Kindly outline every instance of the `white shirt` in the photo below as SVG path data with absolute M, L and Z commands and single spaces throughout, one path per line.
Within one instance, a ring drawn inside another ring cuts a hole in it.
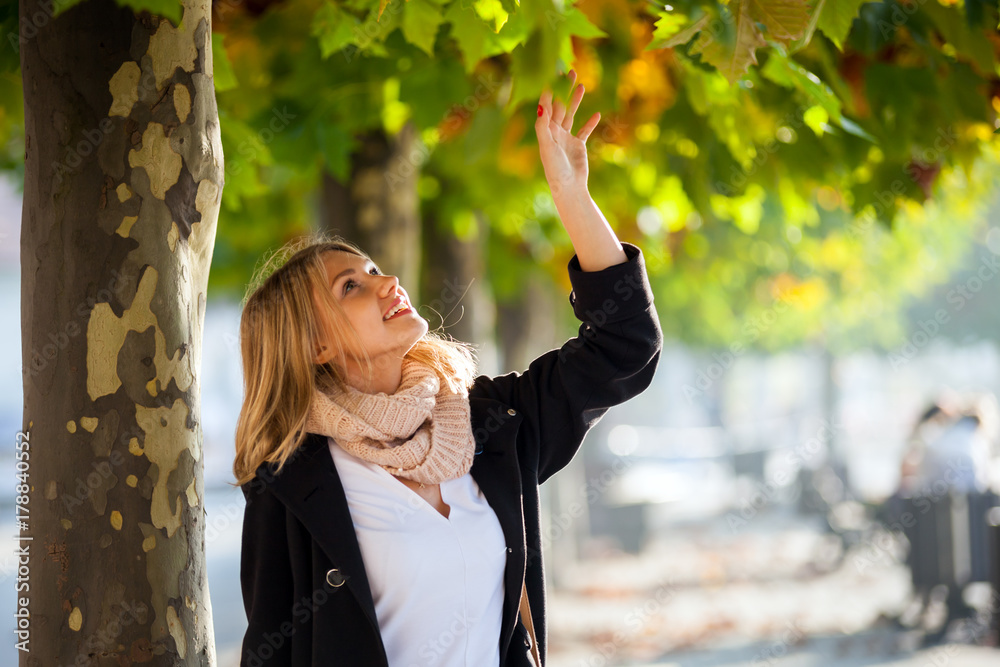
M 968 419 L 960 419 L 945 429 L 936 437 L 929 440 L 917 480 L 917 487 L 928 494 L 939 495 L 948 488 L 960 493 L 984 492 L 990 484 L 990 468 L 989 443 L 983 436 L 978 424 Z
M 470 474 L 440 483 L 441 499 L 451 508 L 448 518 L 415 492 L 378 465 L 359 459 L 328 438 L 329 447 L 346 495 L 370 586 L 389 667 L 499 667 L 499 647 L 507 547 L 498 518 Z

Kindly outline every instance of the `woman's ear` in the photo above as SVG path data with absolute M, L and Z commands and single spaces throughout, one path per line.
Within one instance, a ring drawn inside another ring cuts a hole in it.
M 317 348 L 314 357 L 314 363 L 318 365 L 326 363 L 334 356 L 332 351 L 329 350 L 327 346 L 317 346 Z

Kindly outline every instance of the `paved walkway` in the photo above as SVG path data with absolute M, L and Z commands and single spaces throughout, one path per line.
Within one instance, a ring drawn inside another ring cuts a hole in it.
M 958 644 L 944 644 L 921 650 L 907 649 L 908 640 L 916 640 L 916 636 L 886 631 L 843 636 L 813 636 L 798 645 L 787 647 L 780 642 L 759 642 L 753 645 L 716 647 L 711 650 L 673 654 L 667 660 L 644 663 L 650 667 L 869 667 L 873 666 L 910 667 L 997 667 L 1000 663 L 1000 649 Z
M 560 567 L 560 585 L 550 591 L 547 608 L 549 646 L 547 667 L 613 667 L 617 666 L 684 667 L 864 667 L 878 665 L 914 667 L 1000 667 L 1000 648 L 986 648 L 953 633 L 938 645 L 924 642 L 923 632 L 903 629 L 893 622 L 906 608 L 911 596 L 909 572 L 901 562 L 903 554 L 897 543 L 875 533 L 843 553 L 839 539 L 823 532 L 815 522 L 800 517 L 775 515 L 756 519 L 752 525 L 735 533 L 724 523 L 705 521 L 690 526 L 673 526 L 639 554 L 606 553 Z

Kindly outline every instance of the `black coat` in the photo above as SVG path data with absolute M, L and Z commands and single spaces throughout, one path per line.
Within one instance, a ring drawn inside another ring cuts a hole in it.
M 538 486 L 574 458 L 587 432 L 611 407 L 629 400 L 649 387 L 662 349 L 662 337 L 642 254 L 636 245 L 622 243 L 629 261 L 594 272 L 583 272 L 575 255 L 567 265 L 573 290 L 568 298 L 581 325 L 577 336 L 533 360 L 526 371 L 494 377 L 478 376 L 469 396 L 477 452 L 470 472 L 499 519 L 508 547 L 500 644 L 501 667 L 524 667 L 532 665 L 527 632 L 517 616 L 523 575 L 542 661 L 546 655 L 545 585 L 543 576 Z M 310 433 L 278 476 L 269 464 L 262 464 L 255 478 L 242 487 L 247 502 L 244 515 L 240 577 L 248 625 L 242 646 L 241 667 L 388 667 L 370 589 L 344 491 L 324 436 Z

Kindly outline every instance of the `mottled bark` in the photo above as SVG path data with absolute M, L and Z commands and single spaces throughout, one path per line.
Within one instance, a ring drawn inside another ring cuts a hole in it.
M 397 276 L 407 292 L 415 292 L 420 271 L 420 231 L 419 202 L 416 188 L 421 165 L 427 160 L 427 150 L 415 140 L 415 132 L 411 123 L 407 123 L 395 136 L 390 137 L 380 130 L 374 130 L 357 137 L 360 145 L 350 156 L 351 168 L 349 181 L 344 184 L 324 171 L 321 195 L 321 214 L 323 227 L 353 242 L 367 252 L 383 271 Z
M 215 665 L 214 639 L 205 565 L 202 441 L 199 372 L 207 284 L 223 184 L 223 159 L 212 73 L 210 1 L 185 0 L 181 26 L 145 13 L 138 16 L 108 0 L 87 0 L 53 19 L 49 1 L 21 0 L 20 20 L 39 27 L 20 41 L 25 109 L 26 153 L 21 245 L 24 428 L 28 433 L 28 511 L 21 535 L 28 538 L 28 588 L 18 592 L 30 613 L 19 665 Z

